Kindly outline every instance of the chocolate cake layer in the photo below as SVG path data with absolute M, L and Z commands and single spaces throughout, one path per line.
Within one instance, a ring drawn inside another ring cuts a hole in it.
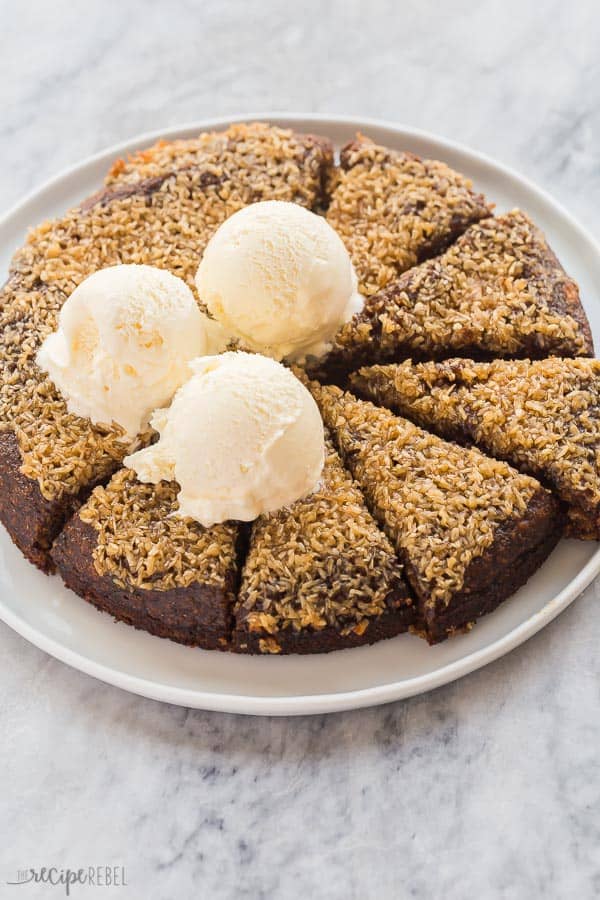
M 496 607 L 533 573 L 561 536 L 563 521 L 558 502 L 536 480 L 478 452 L 448 443 L 407 421 L 341 390 L 313 383 L 310 387 L 342 455 L 364 493 L 367 504 L 388 535 L 405 566 L 406 576 L 418 600 L 418 609 L 424 631 L 431 643 L 442 639 L 450 633 L 470 626 L 476 617 Z
M 568 533 L 579 538 L 600 539 L 600 361 L 589 359 L 550 359 L 538 361 L 497 361 L 482 364 L 456 358 L 443 363 L 405 364 L 365 368 L 350 377 L 351 384 L 358 393 L 388 407 L 445 437 L 464 443 L 474 443 L 496 457 L 507 460 L 521 470 L 534 475 L 555 492 L 568 509 Z
M 51 540 L 59 531 L 70 514 L 70 505 L 46 500 L 42 495 L 37 481 L 26 477 L 20 472 L 21 456 L 16 438 L 13 433 L 0 434 L 0 518 L 13 541 L 27 559 L 43 571 L 50 572 L 55 568 L 49 553 L 51 546 Z
M 361 493 L 341 463 L 338 455 L 329 444 L 322 482 L 316 492 L 275 513 L 261 516 L 253 525 L 247 558 L 243 567 L 234 634 L 234 647 L 243 652 L 274 653 L 307 653 L 322 652 L 368 643 L 406 631 L 415 621 L 415 608 L 402 576 L 402 568 L 390 543 L 368 512 Z
M 593 355 L 593 341 L 576 283 L 568 277 L 541 232 L 523 212 L 515 210 L 497 218 L 488 218 L 472 226 L 442 255 L 408 271 L 382 291 L 367 298 L 364 308 L 340 329 L 327 356 L 320 360 L 310 360 L 307 368 L 313 377 L 341 382 L 349 371 L 368 364 L 399 361 L 406 358 L 436 360 L 459 356 L 477 359 L 562 356 L 566 357 L 589 356 Z

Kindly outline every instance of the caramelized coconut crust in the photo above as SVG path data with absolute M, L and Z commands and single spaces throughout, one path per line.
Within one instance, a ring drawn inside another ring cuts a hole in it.
M 263 123 L 242 124 L 231 125 L 226 131 L 201 133 L 197 138 L 170 141 L 160 140 L 154 146 L 130 155 L 126 160 L 120 159 L 114 163 L 106 179 L 106 186 L 112 190 L 167 176 L 175 169 L 198 168 L 203 174 L 204 185 L 220 185 L 222 198 L 229 200 L 232 194 L 245 195 L 244 205 L 264 199 L 285 199 L 313 209 L 318 207 L 325 199 L 325 189 L 333 163 L 333 148 L 329 139 L 318 135 L 300 134 Z M 282 197 L 272 196 L 277 181 Z
M 490 214 L 491 210 L 483 196 L 472 191 L 470 181 L 441 162 L 421 159 L 414 155 L 385 148 L 360 135 L 342 150 L 339 169 L 334 170 L 327 219 L 344 240 L 354 262 L 362 292 L 371 294 L 381 289 L 407 269 L 440 252 L 471 224 Z
M 496 552 L 494 544 L 499 534 L 513 534 L 512 524 L 524 524 L 519 530 L 519 541 L 526 540 L 527 509 L 542 495 L 545 506 L 542 516 L 546 521 L 554 511 L 550 496 L 533 478 L 520 474 L 505 463 L 492 459 L 473 449 L 466 449 L 444 441 L 409 422 L 337 388 L 312 383 L 311 387 L 327 426 L 332 430 L 341 453 L 361 487 L 372 511 L 383 527 L 405 563 L 407 575 L 421 603 L 422 615 L 425 621 L 432 612 L 447 608 L 465 587 L 469 572 L 478 565 L 485 580 L 476 585 L 479 593 L 492 586 L 496 572 L 489 569 L 485 554 Z
M 549 359 L 537 361 L 497 361 L 482 363 L 456 359 L 444 363 L 404 364 L 366 368 L 351 377 L 351 384 L 361 395 L 383 404 L 450 439 L 473 442 L 487 451 L 538 477 L 568 505 L 569 531 L 579 538 L 600 539 L 600 361 L 588 359 Z
M 119 428 L 91 426 L 89 421 L 69 414 L 62 398 L 35 365 L 35 355 L 44 338 L 56 327 L 58 313 L 67 296 L 86 277 L 100 268 L 121 263 L 143 263 L 170 270 L 194 288 L 193 276 L 206 243 L 216 229 L 230 214 L 250 203 L 265 199 L 293 201 L 314 209 L 321 203 L 323 182 L 333 159 L 329 141 L 259 124 L 233 126 L 222 134 L 205 134 L 194 140 L 160 144 L 112 167 L 106 188 L 60 219 L 42 224 L 31 232 L 25 246 L 14 256 L 9 279 L 0 296 L 0 358 L 3 364 L 0 391 L 0 430 L 15 431 L 22 454 L 24 473 L 38 481 L 43 496 L 50 500 L 77 493 L 84 485 L 107 476 L 131 448 L 122 439 Z
M 81 521 L 94 527 L 97 533 L 97 542 L 93 555 L 95 570 L 101 575 L 109 575 L 116 584 L 124 588 L 138 588 L 164 591 L 187 586 L 199 581 L 208 586 L 221 587 L 227 582 L 231 588 L 231 572 L 237 568 L 237 546 L 239 527 L 231 522 L 206 528 L 193 520 L 172 515 L 178 508 L 177 495 L 179 488 L 176 483 L 160 482 L 156 485 L 140 483 L 131 470 L 124 468 L 115 474 L 105 487 L 97 487 L 77 514 Z
M 589 356 L 594 352 L 591 334 L 575 282 L 567 276 L 541 232 L 522 211 L 514 210 L 508 214 L 474 224 L 442 255 L 406 272 L 386 289 L 368 298 L 363 309 L 341 328 L 328 355 L 310 364 L 309 369 L 314 377 L 338 379 L 352 369 L 369 363 L 395 361 L 408 357 L 442 359 L 453 355 L 472 356 L 476 358 L 502 357 Z
M 358 644 L 405 631 L 413 621 L 412 604 L 401 575 L 401 566 L 390 543 L 368 512 L 361 493 L 341 463 L 338 455 L 329 443 L 326 463 L 319 489 L 309 496 L 278 512 L 260 517 L 253 525 L 249 549 L 243 570 L 236 613 L 238 649 L 272 653 L 298 650 L 298 635 L 304 635 L 307 652 Z M 380 630 L 370 628 L 375 622 Z

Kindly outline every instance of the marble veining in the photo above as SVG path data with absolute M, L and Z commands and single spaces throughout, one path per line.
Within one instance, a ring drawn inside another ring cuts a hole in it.
M 553 624 L 512 654 L 461 681 L 419 698 L 375 709 L 324 717 L 268 720 L 189 711 L 130 696 L 66 668 L 0 625 L 1 770 L 4 776 L 0 817 L 0 897 L 64 896 L 60 887 L 5 885 L 20 867 L 125 865 L 128 887 L 72 889 L 72 897 L 182 898 L 321 898 L 345 900 L 589 898 L 600 895 L 600 793 L 599 588 L 597 582 Z M 5 209 L 42 180 L 90 153 L 139 132 L 199 118 L 272 108 L 381 117 L 440 133 L 495 156 L 533 178 L 557 197 L 598 236 L 600 227 L 598 147 L 600 143 L 600 16 L 593 0 L 573 4 L 448 0 L 307 1 L 293 8 L 276 0 L 189 0 L 68 3 L 33 0 L 26 4 L 4 4 L 0 128 L 4 157 L 0 204 Z

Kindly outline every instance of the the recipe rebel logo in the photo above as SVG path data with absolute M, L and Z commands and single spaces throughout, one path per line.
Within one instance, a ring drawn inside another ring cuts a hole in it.
M 62 886 L 67 897 L 71 896 L 72 889 L 78 886 L 99 887 L 124 887 L 128 886 L 125 867 L 121 866 L 89 866 L 76 869 L 52 867 L 31 868 L 19 869 L 15 878 L 6 881 L 6 885 L 15 886 L 30 884 L 37 884 L 58 887 Z

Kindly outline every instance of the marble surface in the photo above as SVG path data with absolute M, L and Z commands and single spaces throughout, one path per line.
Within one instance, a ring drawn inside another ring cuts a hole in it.
M 600 790 L 599 591 L 597 582 L 552 625 L 511 655 L 455 684 L 422 697 L 380 708 L 326 717 L 267 720 L 188 711 L 130 696 L 65 667 L 0 626 L 0 771 L 4 774 L 0 807 L 0 897 L 64 897 L 62 887 L 6 885 L 20 867 L 125 865 L 127 888 L 72 888 L 72 897 L 180 898 L 401 898 L 460 900 L 467 898 L 590 898 L 600 893 Z M 295 10 L 276 0 L 184 0 L 74 4 L 64 0 L 18 4 L 4 0 L 0 129 L 4 162 L 0 183 L 0 207 L 5 208 L 46 177 L 98 149 L 142 131 L 209 116 L 272 109 L 369 115 L 428 129 L 486 151 L 540 182 L 600 237 L 598 146 L 600 142 L 600 17 L 594 0 L 565 4 L 559 2 L 392 0 L 306 0 Z

